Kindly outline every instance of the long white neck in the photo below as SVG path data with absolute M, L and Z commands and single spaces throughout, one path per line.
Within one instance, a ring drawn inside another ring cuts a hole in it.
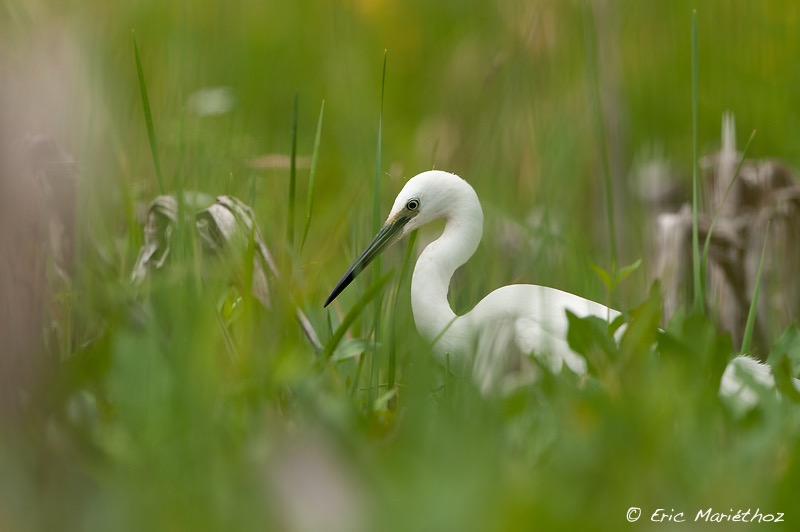
M 472 341 L 464 327 L 458 326 L 457 317 L 451 308 L 447 297 L 451 278 L 457 268 L 464 264 L 474 253 L 482 237 L 483 225 L 483 214 L 476 194 L 469 185 L 463 182 L 463 187 L 445 215 L 445 225 L 442 235 L 423 250 L 416 264 L 412 278 L 411 291 L 411 300 L 415 323 L 420 334 L 431 343 L 438 338 L 433 350 L 441 357 L 445 354 L 458 355 L 470 349 Z

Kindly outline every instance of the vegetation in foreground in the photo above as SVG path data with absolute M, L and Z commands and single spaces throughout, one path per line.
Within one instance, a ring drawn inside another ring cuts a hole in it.
M 659 286 L 649 289 L 643 267 L 615 288 L 613 297 L 627 312 L 627 331 L 617 347 L 603 322 L 574 321 L 569 340 L 590 362 L 590 376 L 553 375 L 504 397 L 487 398 L 434 362 L 416 334 L 408 300 L 408 255 L 400 247 L 383 260 L 383 272 L 396 271 L 381 290 L 369 291 L 382 277 L 365 278 L 328 311 L 320 309 L 325 295 L 373 229 L 375 208 L 383 216 L 403 177 L 434 165 L 461 173 L 475 185 L 487 211 L 486 237 L 476 257 L 454 278 L 452 299 L 457 311 L 466 309 L 492 288 L 514 281 L 546 283 L 603 301 L 608 296 L 590 264 L 610 264 L 605 237 L 601 146 L 607 146 L 609 181 L 628 201 L 617 202 L 620 265 L 644 256 L 640 218 L 626 192 L 642 138 L 662 138 L 666 154 L 691 169 L 689 6 L 678 2 L 662 8 L 619 1 L 620 16 L 611 22 L 582 3 L 541 2 L 524 9 L 483 3 L 462 7 L 349 1 L 311 18 L 306 1 L 292 7 L 242 6 L 241 12 L 200 1 L 192 11 L 152 4 L 67 6 L 4 4 L 3 57 L 9 71 L 37 53 L 38 27 L 46 21 L 63 56 L 74 59 L 63 87 L 81 78 L 83 91 L 69 101 L 78 116 L 50 113 L 55 141 L 78 160 L 72 270 L 47 267 L 45 364 L 17 410 L 4 416 L 0 441 L 0 528 L 15 530 L 332 530 L 448 530 L 611 529 L 650 526 L 651 518 L 719 527 L 718 520 L 782 514 L 786 530 L 797 526 L 796 495 L 800 486 L 800 417 L 792 388 L 780 384 L 777 392 L 752 384 L 760 400 L 753 409 L 720 400 L 715 389 L 735 343 L 704 313 L 679 313 L 662 330 Z M 721 106 L 735 108 L 739 123 L 760 128 L 752 149 L 758 155 L 779 154 L 798 167 L 798 147 L 791 139 L 791 73 L 800 43 L 793 30 L 798 9 L 790 2 L 736 8 L 713 2 L 699 10 L 699 133 L 701 146 L 714 140 Z M 268 307 L 248 290 L 254 273 L 254 232 L 231 266 L 208 254 L 192 220 L 179 216 L 171 234 L 169 261 L 137 286 L 130 279 L 144 239 L 139 213 L 156 194 L 192 191 L 234 195 L 250 205 L 281 277 L 270 274 Z M 795 327 L 770 342 L 779 378 L 798 373 L 800 346 Z M 592 84 L 630 111 L 625 136 L 592 103 Z M 200 88 L 225 85 L 219 115 L 190 99 Z M 620 64 L 609 63 L 605 24 L 615 24 Z M 317 350 L 297 322 L 297 304 L 324 344 Z M 142 114 L 140 79 L 144 80 L 152 124 Z M 135 28 L 142 71 L 137 72 L 130 31 Z M 642 32 L 670 46 L 642 47 Z M 383 48 L 388 49 L 385 86 L 380 87 Z M 596 52 L 599 76 L 585 66 Z

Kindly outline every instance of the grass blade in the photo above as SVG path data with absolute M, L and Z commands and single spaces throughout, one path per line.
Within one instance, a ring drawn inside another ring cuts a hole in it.
M 321 105 L 315 137 L 312 155 L 309 177 L 308 189 L 306 201 L 306 216 L 300 248 L 300 254 L 302 253 L 310 227 L 313 205 L 319 150 L 325 103 L 323 100 Z
M 597 39 L 596 31 L 591 4 L 587 2 L 584 6 L 584 30 L 585 50 L 588 73 L 594 118 L 595 137 L 600 143 L 599 147 L 605 194 L 605 202 L 607 229 L 609 241 L 609 251 L 611 262 L 611 276 L 615 276 L 618 255 L 616 235 L 615 212 L 613 193 L 612 174 L 609 150 L 608 134 L 602 101 L 596 48 L 594 44 Z
M 293 104 L 291 134 L 291 148 L 290 165 L 289 188 L 287 223 L 287 241 L 290 250 L 294 251 L 295 215 L 296 177 L 297 134 L 298 110 L 298 103 L 299 97 L 295 92 Z
M 392 314 L 391 340 L 389 344 L 389 350 L 387 374 L 387 387 L 390 391 L 394 388 L 396 375 L 396 335 L 397 333 L 396 320 L 399 297 L 400 292 L 410 269 L 411 261 L 418 233 L 414 231 L 409 238 L 404 258 L 400 275 L 395 292 L 394 303 Z
M 755 284 L 749 310 L 742 342 L 741 351 L 742 354 L 747 354 L 750 350 L 757 311 L 757 306 L 761 281 L 765 254 L 767 246 L 769 233 L 769 229 L 771 221 L 768 220 L 764 237 L 764 242 L 756 277 Z
M 691 70 L 692 110 L 692 253 L 694 300 L 694 311 L 702 312 L 705 300 L 702 280 L 699 245 L 698 216 L 699 191 L 698 186 L 698 129 L 697 125 L 698 99 L 698 57 L 697 34 L 697 12 L 693 9 L 691 25 Z
M 381 225 L 381 163 L 382 141 L 382 119 L 385 88 L 385 83 L 387 60 L 387 52 L 385 49 L 384 56 L 381 83 L 381 92 L 377 138 L 376 161 L 374 180 L 373 211 L 373 232 L 377 232 Z
M 358 390 L 365 359 L 366 359 L 365 353 L 362 353 L 359 357 L 355 374 L 349 390 L 351 399 L 354 398 L 357 391 Z
M 323 360 L 329 359 L 344 336 L 346 332 L 363 308 L 367 306 L 380 292 L 381 290 L 391 278 L 393 272 L 390 271 L 373 283 L 350 309 L 331 337 L 326 344 L 323 353 Z
M 756 134 L 755 128 L 752 132 L 750 137 L 743 150 L 741 157 L 733 175 L 724 193 L 721 201 L 714 215 L 705 239 L 702 255 L 702 269 L 705 270 L 705 266 L 707 263 L 709 250 L 710 246 L 711 236 L 715 227 L 721 212 L 722 206 L 725 202 L 734 183 L 738 177 L 748 150 Z
M 381 178 L 382 124 L 387 58 L 387 52 L 385 49 L 383 63 L 381 83 L 381 92 L 376 154 L 376 162 L 374 178 L 373 213 L 373 231 L 377 232 L 381 225 Z M 368 404 L 372 404 L 374 398 L 379 392 L 379 384 L 380 354 L 379 349 L 373 350 L 372 367 L 368 397 Z M 379 342 L 381 322 L 382 299 L 379 295 L 374 301 L 374 342 L 376 346 Z M 379 278 L 382 270 L 382 262 L 380 256 L 374 261 L 373 270 L 373 278 Z M 375 396 L 371 393 L 374 385 Z
M 159 187 L 159 193 L 164 195 L 164 186 L 157 141 L 153 122 L 151 109 L 147 90 L 138 46 L 134 32 L 132 32 L 136 66 L 139 84 L 149 141 L 156 174 Z

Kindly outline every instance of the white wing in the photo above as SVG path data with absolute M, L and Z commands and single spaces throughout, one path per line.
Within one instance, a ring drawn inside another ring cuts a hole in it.
M 501 386 L 508 387 L 500 381 L 528 382 L 535 377 L 535 368 L 527 357 L 536 356 L 551 371 L 558 373 L 565 365 L 577 374 L 584 374 L 588 368 L 583 357 L 571 350 L 567 341 L 568 322 L 566 314 L 567 310 L 581 317 L 596 316 L 602 319 L 614 319 L 619 313 L 600 304 L 556 289 L 532 285 L 511 285 L 497 289 L 481 301 L 467 316 L 473 324 L 480 327 L 474 359 L 473 374 L 480 388 L 485 391 Z
M 536 367 L 529 358 L 529 352 L 522 350 L 519 345 L 517 327 L 519 321 L 512 318 L 500 318 L 483 328 L 477 338 L 474 353 L 472 371 L 473 379 L 483 394 L 498 392 L 507 393 L 517 387 L 534 382 L 538 376 Z
M 570 349 L 566 338 L 568 330 L 567 310 L 580 317 L 592 316 L 613 321 L 620 313 L 598 303 L 555 289 L 533 285 L 509 285 L 494 291 L 481 301 L 467 316 L 473 324 L 480 324 L 473 366 L 473 376 L 480 389 L 485 393 L 496 391 L 507 391 L 517 385 L 531 382 L 537 378 L 536 367 L 530 360 L 529 356 L 535 356 L 552 372 L 559 373 L 565 365 L 578 375 L 586 374 L 587 368 L 585 359 Z M 721 380 L 719 391 L 720 396 L 732 397 L 748 408 L 758 403 L 758 394 L 749 386 L 753 381 L 769 388 L 776 387 L 771 367 L 749 357 L 739 355 L 728 364 Z M 793 379 L 795 387 L 800 389 L 800 380 Z

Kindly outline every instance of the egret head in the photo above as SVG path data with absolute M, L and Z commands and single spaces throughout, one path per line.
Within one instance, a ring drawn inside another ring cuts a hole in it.
M 325 303 L 326 307 L 338 296 L 373 259 L 387 247 L 416 229 L 432 221 L 449 217 L 450 213 L 457 209 L 465 202 L 477 203 L 477 198 L 471 186 L 458 176 L 447 172 L 434 170 L 421 173 L 409 180 L 398 195 L 386 222 L 374 238 L 343 276 L 334 288 Z M 479 218 L 478 222 L 482 224 L 482 214 L 478 205 Z

